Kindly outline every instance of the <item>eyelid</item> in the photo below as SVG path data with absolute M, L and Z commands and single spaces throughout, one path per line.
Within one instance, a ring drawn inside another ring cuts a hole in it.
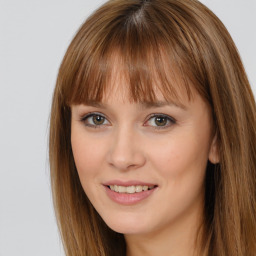
M 89 112 L 85 114 L 80 115 L 80 120 L 83 120 L 93 115 L 98 115 L 102 116 L 106 118 L 104 114 L 100 112 L 96 112 L 90 111 L 92 112 Z

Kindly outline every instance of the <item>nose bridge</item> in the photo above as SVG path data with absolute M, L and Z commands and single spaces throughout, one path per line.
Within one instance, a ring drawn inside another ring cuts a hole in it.
M 137 131 L 131 127 L 123 125 L 124 126 L 116 128 L 112 135 L 110 148 L 108 154 L 108 162 L 117 169 L 124 170 L 141 167 L 145 162 L 145 158 L 144 154 L 143 149 L 140 144 L 139 135 Z

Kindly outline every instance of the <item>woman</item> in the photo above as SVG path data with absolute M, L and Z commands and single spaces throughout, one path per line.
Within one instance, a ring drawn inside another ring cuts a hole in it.
M 233 41 L 222 23 L 210 10 L 196 0 L 111 0 L 92 14 L 82 26 L 71 43 L 61 65 L 53 98 L 50 133 L 50 159 L 53 196 L 58 223 L 67 255 L 199 255 L 252 256 L 256 254 L 256 135 L 255 102 L 242 64 Z

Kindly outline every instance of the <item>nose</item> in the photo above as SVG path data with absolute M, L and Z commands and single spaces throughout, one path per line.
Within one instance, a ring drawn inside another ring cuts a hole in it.
M 134 169 L 137 169 L 141 167 L 145 164 L 146 160 L 144 153 L 144 149 L 141 141 L 138 134 L 130 129 L 123 128 L 125 129 L 120 129 L 113 134 L 112 135 L 111 140 L 110 147 L 108 151 L 107 158 L 108 163 L 115 168 L 122 171 Z

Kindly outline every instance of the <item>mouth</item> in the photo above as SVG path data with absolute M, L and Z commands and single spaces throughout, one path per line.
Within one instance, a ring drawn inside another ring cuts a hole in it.
M 148 191 L 153 189 L 157 187 L 157 185 L 136 185 L 126 186 L 118 185 L 114 184 L 116 185 L 107 185 L 108 188 L 113 191 L 118 193 L 129 194 L 139 193 L 144 191 Z
M 155 194 L 157 190 L 158 186 L 153 184 L 146 183 L 135 181 L 125 182 L 115 181 L 117 182 L 113 181 L 104 185 L 106 193 L 110 199 L 114 201 L 116 203 L 123 205 L 133 205 L 139 203 L 143 201 L 147 198 L 152 196 L 152 194 Z

